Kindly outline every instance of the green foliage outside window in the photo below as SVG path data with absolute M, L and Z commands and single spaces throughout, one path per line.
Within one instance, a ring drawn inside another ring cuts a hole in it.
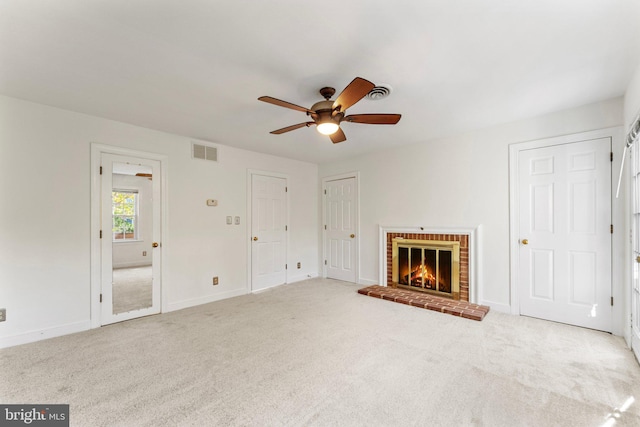
M 133 192 L 119 191 L 112 191 L 112 202 L 113 224 L 112 230 L 114 240 L 120 240 L 135 239 L 136 235 L 137 198 L 137 193 Z

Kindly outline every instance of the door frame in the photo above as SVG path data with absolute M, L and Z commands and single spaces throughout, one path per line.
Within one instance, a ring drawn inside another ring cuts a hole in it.
M 102 154 L 111 154 L 143 158 L 160 161 L 160 189 L 161 193 L 160 210 L 160 227 L 163 247 L 167 246 L 167 214 L 168 210 L 167 197 L 168 178 L 167 174 L 168 156 L 154 153 L 95 143 L 91 143 L 91 197 L 90 219 L 91 229 L 90 258 L 91 262 L 90 269 L 90 322 L 91 328 L 97 328 L 102 326 L 101 306 L 100 298 L 101 288 L 101 261 L 102 255 L 100 234 L 101 218 L 101 200 L 102 196 L 100 170 Z M 161 313 L 167 311 L 166 272 L 166 250 L 161 250 L 160 255 L 160 268 L 161 284 L 160 289 Z
M 356 222 L 355 226 L 356 234 L 354 249 L 355 249 L 355 276 L 356 284 L 361 284 L 360 273 L 360 189 L 360 171 L 352 172 L 328 176 L 322 178 L 321 183 L 321 196 L 322 200 L 321 207 L 321 217 L 322 221 L 320 225 L 322 236 L 322 256 L 321 260 L 322 274 L 322 278 L 327 278 L 327 265 L 324 263 L 327 259 L 327 233 L 324 227 L 327 223 L 326 210 L 326 200 L 325 193 L 328 182 L 351 178 L 355 178 L 356 198 L 355 203 L 356 213 L 354 217 Z
M 629 297 L 624 295 L 623 286 L 625 263 L 625 254 L 628 249 L 625 243 L 625 236 L 629 236 L 628 225 L 624 218 L 625 199 L 614 200 L 617 181 L 613 179 L 615 166 L 619 163 L 623 149 L 622 128 L 620 126 L 554 137 L 509 144 L 509 222 L 510 274 L 510 298 L 511 314 L 519 315 L 520 302 L 518 292 L 518 276 L 519 254 L 518 231 L 519 221 L 518 158 L 520 151 L 579 142 L 587 140 L 607 138 L 611 139 L 611 149 L 613 153 L 611 188 L 611 219 L 614 226 L 611 249 L 611 294 L 614 300 L 614 304 L 612 308 L 612 333 L 616 335 L 623 335 L 625 328 L 630 328 L 623 319 L 625 308 L 629 303 Z
M 286 230 L 285 243 L 285 253 L 286 265 L 288 266 L 289 260 L 290 234 L 288 228 L 290 224 L 290 194 L 288 190 L 290 183 L 289 175 L 275 172 L 253 169 L 247 169 L 247 196 L 246 229 L 247 255 L 247 294 L 253 293 L 252 284 L 252 208 L 252 183 L 253 175 L 258 175 L 276 178 L 285 179 L 285 188 L 286 186 L 285 199 L 286 206 L 285 213 Z M 287 267 L 285 271 L 285 284 L 289 283 L 289 271 Z M 266 289 L 256 291 L 259 292 Z

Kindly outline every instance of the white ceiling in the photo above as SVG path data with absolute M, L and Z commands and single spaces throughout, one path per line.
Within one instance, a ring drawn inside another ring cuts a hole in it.
M 640 60 L 640 0 L 326 0 L 319 2 L 295 0 L 248 1 L 239 0 L 0 0 L 0 94 L 195 138 L 286 157 L 320 163 L 396 145 L 410 144 L 621 96 Z M 343 123 L 348 141 L 334 145 L 310 127 L 279 135 L 270 135 L 269 131 L 308 120 L 303 113 L 259 102 L 257 97 L 267 95 L 307 107 L 322 99 L 317 91 L 324 86 L 334 86 L 339 93 L 356 75 L 395 88 L 390 97 L 380 101 L 363 100 L 349 109 L 349 113 L 402 113 L 402 119 L 396 127 Z

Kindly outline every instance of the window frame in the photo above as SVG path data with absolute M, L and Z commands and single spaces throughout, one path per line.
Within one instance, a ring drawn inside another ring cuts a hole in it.
M 121 243 L 136 242 L 140 241 L 139 220 L 139 196 L 140 194 L 138 189 L 134 189 L 112 188 L 112 225 L 111 229 L 112 233 L 112 243 Z M 134 197 L 133 207 L 134 213 L 133 215 L 117 214 L 115 212 L 115 205 L 113 199 L 114 193 L 121 193 L 132 194 Z M 133 226 L 133 237 L 126 238 L 128 233 L 117 233 L 114 231 L 115 227 L 115 217 L 126 218 L 132 218 Z M 121 234 L 123 238 L 115 238 L 116 234 Z
M 631 296 L 632 324 L 633 333 L 640 337 L 640 154 L 637 146 L 634 144 L 629 148 L 629 153 L 631 160 L 632 194 L 631 209 L 632 249 L 633 259 Z

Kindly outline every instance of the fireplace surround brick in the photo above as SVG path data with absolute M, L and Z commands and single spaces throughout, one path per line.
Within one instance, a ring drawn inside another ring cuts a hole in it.
M 460 242 L 460 265 L 459 269 L 460 275 L 459 279 L 460 291 L 460 300 L 469 302 L 469 235 L 465 234 L 442 234 L 420 233 L 401 233 L 389 232 L 386 239 L 387 245 L 386 252 L 387 272 L 387 276 L 386 280 L 387 286 L 392 286 L 392 244 L 394 238 L 399 237 L 406 239 L 456 242 Z

